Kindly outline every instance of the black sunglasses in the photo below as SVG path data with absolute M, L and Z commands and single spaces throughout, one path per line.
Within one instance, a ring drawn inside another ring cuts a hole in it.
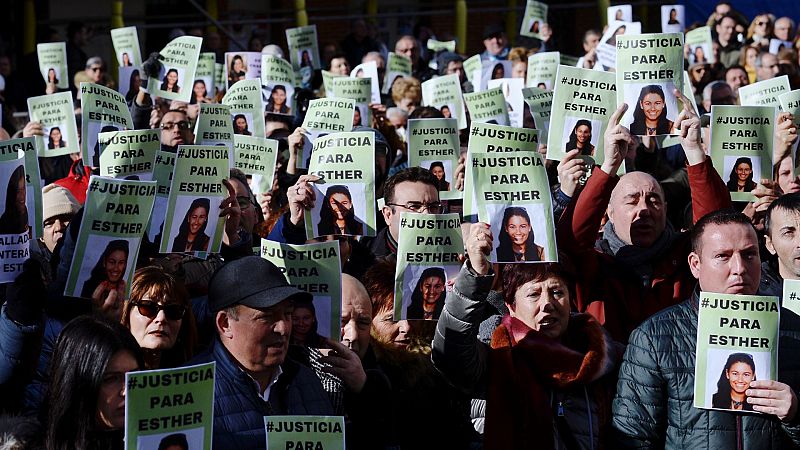
M 172 303 L 162 305 L 152 301 L 140 301 L 134 303 L 140 314 L 151 319 L 156 317 L 159 311 L 163 310 L 166 318 L 170 320 L 178 320 L 182 319 L 186 311 L 186 307 L 180 304 Z

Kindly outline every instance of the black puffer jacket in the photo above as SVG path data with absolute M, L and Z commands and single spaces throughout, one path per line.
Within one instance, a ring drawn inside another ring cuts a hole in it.
M 701 450 L 732 449 L 766 449 L 795 448 L 800 445 L 800 413 L 789 423 L 782 423 L 776 416 L 699 409 L 693 407 L 694 371 L 698 313 L 698 299 L 696 294 L 691 299 L 657 313 L 632 332 L 620 371 L 616 397 L 613 403 L 613 425 L 618 448 L 656 448 Z M 800 388 L 800 362 L 797 357 L 800 344 L 796 330 L 798 321 L 782 321 L 779 348 L 779 380 L 789 385 L 797 392 Z

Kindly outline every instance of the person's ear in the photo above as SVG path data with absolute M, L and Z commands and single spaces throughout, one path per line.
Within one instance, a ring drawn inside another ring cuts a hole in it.
M 391 220 L 393 212 L 392 213 L 392 208 L 389 206 L 384 206 L 382 209 L 382 214 L 384 218 L 386 225 L 389 226 L 391 225 Z
M 217 329 L 218 334 L 222 337 L 229 339 L 233 339 L 233 333 L 230 324 L 231 318 L 225 310 L 220 310 L 217 314 L 215 318 L 215 325 Z
M 767 249 L 770 253 L 772 255 L 776 255 L 776 251 L 774 247 L 774 245 L 769 234 L 765 234 L 765 245 Z
M 688 262 L 690 270 L 694 278 L 699 280 L 700 268 L 699 270 L 700 260 L 700 255 L 695 252 L 691 252 L 688 257 Z

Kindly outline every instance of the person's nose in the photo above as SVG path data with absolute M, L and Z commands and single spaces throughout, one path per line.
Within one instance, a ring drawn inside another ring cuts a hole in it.
M 351 341 L 351 342 L 355 341 L 357 337 L 356 328 L 352 321 L 348 321 L 343 327 L 341 331 L 342 341 L 347 340 Z
M 745 266 L 743 258 L 741 254 L 735 253 L 730 260 L 730 268 L 731 274 L 736 275 L 740 275 L 745 271 Z
M 53 224 L 53 231 L 56 232 L 63 232 L 63 231 L 66 227 L 64 223 L 59 219 L 56 219 Z
M 282 318 L 277 321 L 274 326 L 273 329 L 274 332 L 282 336 L 288 336 L 291 331 L 291 318 Z
M 408 334 L 410 331 L 410 325 L 409 321 L 405 320 L 402 320 L 398 322 L 399 330 L 399 334 Z

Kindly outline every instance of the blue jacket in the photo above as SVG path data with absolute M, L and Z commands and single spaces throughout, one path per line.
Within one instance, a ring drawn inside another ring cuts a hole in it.
M 271 389 L 268 403 L 263 401 L 256 389 L 253 379 L 239 367 L 237 363 L 220 341 L 215 337 L 210 349 L 192 360 L 186 365 L 193 365 L 212 361 L 216 361 L 216 371 L 214 401 L 214 419 L 213 446 L 215 450 L 237 450 L 266 449 L 266 441 L 264 416 L 273 415 L 333 415 L 333 407 L 319 380 L 312 370 L 287 358 L 281 366 L 283 372 Z

